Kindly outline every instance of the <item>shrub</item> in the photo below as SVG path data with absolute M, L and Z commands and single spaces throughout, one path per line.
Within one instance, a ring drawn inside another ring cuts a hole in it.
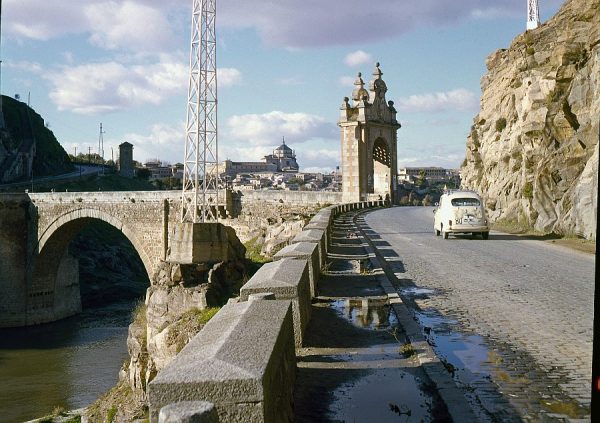
M 533 186 L 531 182 L 526 182 L 524 186 L 523 187 L 522 196 L 525 198 L 529 199 L 533 198 Z
M 501 118 L 496 121 L 495 126 L 497 132 L 501 132 L 506 128 L 507 124 L 507 122 L 505 118 Z

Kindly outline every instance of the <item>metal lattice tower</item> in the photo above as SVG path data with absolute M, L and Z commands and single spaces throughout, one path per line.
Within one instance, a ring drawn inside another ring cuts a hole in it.
M 538 0 L 527 0 L 527 18 L 528 16 L 527 25 L 527 30 L 535 29 L 540 25 L 539 12 Z
M 187 113 L 185 155 L 184 164 L 181 221 L 196 223 L 217 220 L 218 200 L 218 179 L 217 106 L 216 38 L 215 28 L 216 12 L 216 0 L 193 0 L 191 37 L 190 70 Z
M 103 135 L 106 131 L 103 131 L 103 126 L 101 122 L 100 124 L 100 128 L 98 146 L 98 153 L 100 157 L 101 165 L 101 169 L 100 173 L 104 176 L 104 142 Z

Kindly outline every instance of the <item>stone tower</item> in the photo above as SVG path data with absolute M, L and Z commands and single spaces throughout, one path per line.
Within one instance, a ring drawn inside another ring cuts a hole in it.
M 130 178 L 134 178 L 133 152 L 133 145 L 128 142 L 124 142 L 119 145 L 119 175 L 125 177 Z
M 343 202 L 351 202 L 390 197 L 391 201 L 395 203 L 397 166 L 397 131 L 401 126 L 396 119 L 396 110 L 393 105 L 393 101 L 387 102 L 385 96 L 388 88 L 382 78 L 383 73 L 378 62 L 367 91 L 360 72 L 357 77 L 352 95 L 352 105 L 349 98 L 345 97 L 341 109 L 341 115 L 338 124 L 341 130 L 342 178 Z

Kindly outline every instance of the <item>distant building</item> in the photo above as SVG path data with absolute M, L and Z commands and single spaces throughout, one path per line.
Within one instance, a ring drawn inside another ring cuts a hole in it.
M 440 167 L 407 167 L 403 168 L 400 168 L 398 172 L 398 182 L 413 182 L 423 174 L 426 179 L 430 181 L 440 181 L 455 180 L 455 179 L 459 172 L 455 169 L 447 169 Z
M 300 169 L 296 159 L 295 151 L 286 145 L 284 140 L 282 144 L 274 150 L 272 154 L 265 156 L 261 162 L 236 162 L 229 160 L 225 160 L 219 169 L 220 173 L 232 180 L 239 174 L 244 173 L 257 173 L 280 172 L 296 172 Z
M 125 177 L 130 178 L 134 178 L 133 150 L 133 146 L 130 142 L 125 142 L 119 145 L 119 159 L 118 163 L 119 171 L 119 175 Z

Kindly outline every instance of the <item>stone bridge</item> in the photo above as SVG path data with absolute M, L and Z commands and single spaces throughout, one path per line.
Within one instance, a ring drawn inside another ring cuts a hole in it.
M 120 231 L 131 242 L 142 261 L 149 276 L 153 274 L 158 263 L 166 258 L 175 229 L 180 219 L 181 204 L 179 191 L 159 191 L 155 192 L 119 192 L 8 194 L 0 195 L 0 318 L 0 327 L 20 326 L 53 321 L 80 312 L 79 277 L 78 261 L 68 253 L 68 244 L 84 226 L 95 220 L 106 222 Z M 223 193 L 222 199 L 228 198 L 231 210 L 231 193 Z M 226 200 L 220 207 L 222 214 L 226 212 Z
M 78 261 L 68 253 L 68 244 L 84 226 L 94 221 L 103 221 L 116 228 L 131 242 L 141 259 L 149 277 L 153 275 L 159 263 L 173 253 L 171 249 L 176 248 L 179 255 L 176 259 L 182 262 L 198 259 L 198 251 L 183 251 L 180 247 L 182 236 L 190 238 L 191 234 L 181 232 L 180 216 L 181 212 L 181 191 L 155 191 L 151 192 L 70 192 L 7 194 L 0 194 L 0 327 L 14 327 L 53 321 L 78 313 L 81 306 L 78 275 Z M 240 213 L 244 204 L 269 201 L 292 204 L 337 203 L 341 193 L 291 192 L 234 193 L 227 191 L 220 194 L 219 214 L 230 217 Z M 210 245 L 218 241 L 219 234 L 212 229 L 203 235 L 204 254 L 213 254 L 217 251 Z M 194 234 L 194 242 L 198 241 L 198 234 Z

